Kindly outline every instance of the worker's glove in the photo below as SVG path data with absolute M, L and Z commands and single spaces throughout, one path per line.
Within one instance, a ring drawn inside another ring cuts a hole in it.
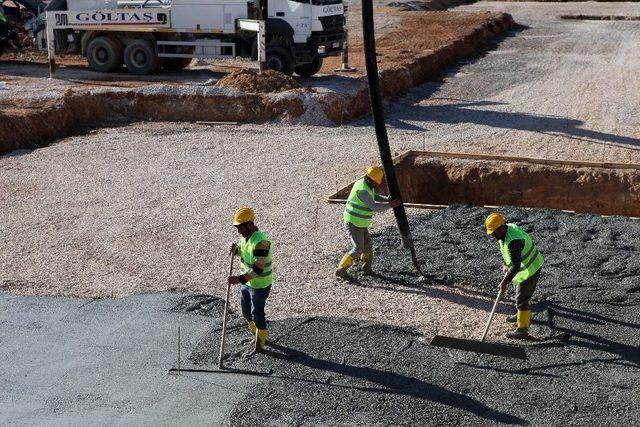
M 507 286 L 507 282 L 503 281 L 502 280 L 498 286 L 499 291 L 502 295 L 505 291 L 506 293 Z
M 238 276 L 228 276 L 228 284 L 232 284 L 231 285 L 235 284 L 239 284 L 240 282 L 240 280 Z
M 229 255 L 235 255 L 237 251 L 237 242 L 236 244 L 235 242 L 231 244 L 229 252 Z

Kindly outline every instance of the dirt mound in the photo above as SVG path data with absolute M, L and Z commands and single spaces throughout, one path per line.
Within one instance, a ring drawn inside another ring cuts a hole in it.
M 280 92 L 286 90 L 301 88 L 301 86 L 294 78 L 273 70 L 269 70 L 259 73 L 254 70 L 240 70 L 231 73 L 217 82 L 216 86 L 223 87 L 232 87 L 248 93 L 261 93 Z

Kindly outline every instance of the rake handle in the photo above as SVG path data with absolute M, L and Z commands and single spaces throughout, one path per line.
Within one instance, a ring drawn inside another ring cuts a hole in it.
M 490 326 L 493 318 L 500 299 L 503 293 L 502 288 L 498 293 L 489 317 L 488 321 L 481 339 L 481 341 L 484 341 L 488 332 Z
M 227 289 L 224 309 L 220 348 L 218 362 L 218 368 L 221 369 L 223 368 L 223 360 L 224 352 L 226 341 L 226 334 L 227 322 L 229 306 L 229 301 L 231 285 L 230 283 L 227 283 Z M 230 264 L 228 277 L 233 274 L 234 254 L 232 253 L 230 257 Z

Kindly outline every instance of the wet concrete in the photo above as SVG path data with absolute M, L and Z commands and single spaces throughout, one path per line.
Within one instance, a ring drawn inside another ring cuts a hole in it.
M 587 306 L 571 303 L 553 304 L 552 317 L 539 316 L 535 328 L 549 330 L 553 335 L 568 332 L 573 335 L 566 344 L 554 339 L 527 345 L 529 360 L 524 362 L 490 356 L 454 351 L 429 346 L 427 338 L 410 330 L 351 320 L 320 318 L 293 319 L 271 323 L 271 342 L 265 354 L 248 357 L 232 353 L 226 365 L 244 369 L 273 370 L 271 377 L 253 388 L 246 399 L 235 407 L 230 416 L 230 424 L 242 426 L 265 425 L 491 425 L 495 424 L 538 425 L 580 424 L 588 422 L 597 425 L 633 424 L 640 414 L 635 396 L 640 389 L 639 358 L 638 353 L 640 318 L 636 307 L 622 307 L 612 315 L 609 307 L 597 304 Z M 230 343 L 240 351 L 240 341 L 249 334 L 242 327 L 232 332 Z M 195 351 L 192 362 L 208 364 L 213 361 L 213 352 Z M 211 348 L 210 336 L 199 344 L 199 349 Z
M 198 314 L 219 314 L 220 302 L 205 298 L 166 294 L 142 295 L 112 300 L 104 300 L 13 296 L 0 292 L 0 425 L 163 425 L 181 423 L 192 425 L 220 425 L 225 421 L 233 405 L 243 399 L 248 387 L 257 381 L 256 377 L 184 373 L 180 375 L 168 375 L 168 369 L 175 363 L 177 355 L 177 327 L 181 326 L 183 352 L 187 353 L 211 326 L 212 318 Z
M 575 214 L 543 209 L 524 209 L 508 207 L 500 209 L 508 221 L 516 223 L 529 232 L 545 258 L 545 264 L 536 298 L 551 301 L 590 301 L 614 304 L 637 304 L 640 300 L 640 221 L 622 217 L 604 217 L 586 214 Z M 425 282 L 462 283 L 491 294 L 501 278 L 501 259 L 497 243 L 484 233 L 484 219 L 492 210 L 462 206 L 453 206 L 447 209 L 430 213 L 411 212 L 410 221 L 417 250 L 425 271 L 431 278 Z M 401 248 L 399 235 L 396 228 L 391 227 L 374 236 L 375 251 L 380 262 L 380 274 L 391 282 L 406 283 L 409 287 L 419 284 L 405 250 Z
M 640 330 L 638 258 L 638 221 L 617 217 L 607 218 L 550 211 L 507 208 L 502 212 L 530 232 L 546 256 L 546 266 L 535 300 L 532 333 L 537 339 L 517 344 L 526 346 L 529 360 L 522 361 L 430 347 L 428 338 L 412 330 L 353 320 L 309 317 L 272 322 L 269 348 L 265 354 L 247 357 L 243 351 L 250 336 L 240 319 L 231 333 L 227 366 L 244 369 L 273 370 L 272 377 L 254 387 L 247 398 L 230 413 L 231 425 L 415 425 L 426 424 L 487 425 L 491 424 L 544 425 L 577 424 L 612 425 L 634 424 L 640 415 L 640 408 L 635 397 L 640 390 Z M 368 278 L 358 273 L 343 286 L 392 289 L 398 292 L 431 294 L 438 291 L 431 284 L 461 283 L 485 297 L 495 295 L 495 286 L 500 278 L 500 259 L 495 243 L 483 233 L 484 209 L 459 206 L 428 214 L 410 212 L 414 238 L 426 270 L 432 275 L 428 280 L 419 281 L 393 227 L 374 236 L 377 275 Z M 191 363 L 208 366 L 215 362 L 215 345 L 220 335 L 215 329 L 204 336 L 189 358 Z M 463 324 L 465 319 L 451 318 L 451 322 Z M 453 303 L 443 298 L 442 305 Z

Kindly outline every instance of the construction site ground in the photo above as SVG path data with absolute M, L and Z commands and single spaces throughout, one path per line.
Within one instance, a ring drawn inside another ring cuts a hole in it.
M 224 125 L 166 122 L 123 123 L 92 130 L 35 150 L 16 150 L 0 158 L 0 204 L 2 208 L 0 270 L 2 317 L 0 365 L 7 391 L 0 394 L 0 420 L 11 423 L 72 423 L 90 419 L 122 424 L 170 419 L 242 425 L 303 425 L 528 424 L 633 424 L 640 416 L 636 395 L 640 389 L 639 356 L 640 223 L 636 220 L 543 210 L 506 209 L 507 215 L 531 230 L 547 260 L 536 296 L 534 333 L 542 342 L 526 344 L 530 360 L 522 362 L 456 352 L 426 345 L 433 334 L 470 338 L 480 336 L 501 274 L 497 246 L 482 233 L 483 208 L 455 207 L 436 212 L 408 209 L 419 256 L 429 276 L 421 280 L 412 270 L 407 253 L 402 249 L 392 213 L 378 214 L 373 228 L 378 275 L 341 282 L 332 273 L 348 242 L 341 225 L 341 206 L 326 204 L 326 197 L 356 178 L 368 164 L 379 162 L 371 119 L 364 118 L 339 127 L 281 123 Z M 511 31 L 485 54 L 457 64 L 439 81 L 426 83 L 385 104 L 392 151 L 421 150 L 499 154 L 601 162 L 640 163 L 639 52 L 640 28 L 636 22 L 560 20 L 562 14 L 640 15 L 640 6 L 634 3 L 560 3 L 482 2 L 455 8 L 454 12 L 508 12 L 521 27 Z M 214 362 L 228 265 L 228 244 L 238 238 L 229 216 L 241 204 L 256 208 L 258 225 L 274 238 L 276 282 L 267 306 L 273 341 L 269 353 L 247 359 L 239 354 L 245 329 L 234 313 L 227 364 L 274 371 L 268 378 L 205 374 L 167 376 L 167 369 L 176 363 L 176 326 L 182 325 L 184 363 L 207 368 Z M 487 339 L 503 342 L 513 304 L 504 301 Z M 181 303 L 183 294 L 208 294 L 218 299 L 196 295 Z M 566 344 L 557 338 L 566 332 L 572 335 Z
M 79 56 L 61 57 L 56 79 L 49 79 L 49 69 L 45 55 L 31 52 L 6 56 L 10 60 L 0 63 L 0 77 L 4 84 L 0 96 L 3 118 L 0 124 L 0 135 L 11 134 L 11 138 L 0 136 L 0 153 L 16 149 L 38 147 L 54 139 L 78 134 L 87 128 L 145 120 L 162 121 L 225 121 L 258 123 L 268 121 L 322 125 L 342 124 L 368 114 L 368 95 L 363 73 L 362 42 L 358 31 L 360 20 L 356 7 L 347 21 L 352 28 L 352 62 L 361 69 L 355 73 L 333 73 L 340 65 L 340 58 L 330 58 L 319 75 L 309 78 L 287 78 L 283 75 L 259 76 L 248 79 L 238 74 L 257 63 L 236 61 L 200 62 L 181 72 L 162 72 L 152 76 L 135 77 L 125 72 L 109 74 L 91 72 Z M 438 77 L 444 69 L 459 60 L 476 55 L 513 27 L 513 20 L 507 14 L 484 12 L 463 12 L 408 10 L 381 4 L 376 9 L 382 89 L 386 97 L 397 98 L 416 85 Z M 41 116 L 47 116 L 56 126 L 45 126 Z

